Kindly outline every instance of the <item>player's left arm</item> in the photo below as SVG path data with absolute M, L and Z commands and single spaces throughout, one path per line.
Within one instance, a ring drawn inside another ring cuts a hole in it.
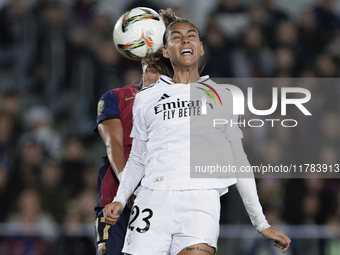
M 231 147 L 234 159 L 234 164 L 238 172 L 237 175 L 237 181 L 236 186 L 238 190 L 246 209 L 252 223 L 260 234 L 267 238 L 275 241 L 275 246 L 279 248 L 284 252 L 289 248 L 291 240 L 286 236 L 284 232 L 275 228 L 271 227 L 268 223 L 263 212 L 259 199 L 257 192 L 256 185 L 253 173 L 247 173 L 247 175 L 243 175 L 239 170 L 240 170 L 242 166 L 251 166 L 244 151 L 241 139 L 238 139 L 230 142 Z
M 236 186 L 244 204 L 247 212 L 253 225 L 257 230 L 260 233 L 267 238 L 275 241 L 275 246 L 279 248 L 284 252 L 289 248 L 291 240 L 281 231 L 270 226 L 266 219 L 261 206 L 257 192 L 256 185 L 253 173 L 243 173 L 240 171 L 242 166 L 245 167 L 250 167 L 250 164 L 244 151 L 241 139 L 243 136 L 242 132 L 238 125 L 234 124 L 235 125 L 226 125 L 226 138 L 230 144 L 234 160 L 234 165 L 237 170 L 237 181 Z M 228 102 L 223 105 L 225 109 L 226 119 L 232 119 L 233 124 L 242 122 L 238 115 L 233 115 L 233 99 L 232 95 L 224 90 L 225 94 L 223 94 L 224 98 L 228 98 L 223 102 Z

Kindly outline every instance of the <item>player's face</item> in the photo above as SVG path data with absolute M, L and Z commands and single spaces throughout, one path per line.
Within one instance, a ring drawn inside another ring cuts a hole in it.
M 167 45 L 163 47 L 163 56 L 170 59 L 172 63 L 175 67 L 190 67 L 194 66 L 198 68 L 198 62 L 201 56 L 204 54 L 202 42 L 200 41 L 199 34 L 195 27 L 191 24 L 186 22 L 174 24 L 168 33 L 167 38 Z
M 156 68 L 149 68 L 148 65 L 144 64 L 142 68 L 143 68 L 143 87 L 147 87 L 149 85 L 156 83 L 159 78 L 160 78 L 161 74 L 158 72 Z

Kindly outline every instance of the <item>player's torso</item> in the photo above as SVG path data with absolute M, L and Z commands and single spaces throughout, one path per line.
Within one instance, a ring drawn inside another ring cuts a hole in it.
M 202 114 L 202 106 L 201 93 L 194 93 L 197 89 L 195 84 L 176 84 L 164 81 L 157 83 L 152 87 L 140 92 L 141 101 L 139 100 L 143 105 L 143 116 L 147 132 L 147 153 L 143 154 L 146 165 L 145 171 L 146 175 L 142 182 L 145 187 L 157 189 L 193 189 L 205 187 L 200 181 L 190 179 L 190 160 L 191 156 L 190 151 L 192 140 L 199 138 L 199 141 L 206 142 L 209 138 L 206 133 L 202 132 L 196 133 L 197 128 L 194 127 L 199 119 L 199 125 L 209 126 L 211 124 L 207 121 L 201 121 L 204 117 Z M 223 147 L 229 146 L 225 138 L 224 129 L 217 130 L 218 134 L 217 140 L 225 140 Z M 216 187 L 215 184 L 206 181 L 206 188 Z M 214 117 L 217 112 L 208 111 L 210 118 Z M 203 132 L 204 128 L 201 126 L 199 127 Z
M 151 88 L 147 88 L 140 92 L 144 110 L 143 114 L 147 131 L 148 145 L 150 149 L 159 151 L 163 149 L 165 154 L 174 153 L 173 155 L 188 153 L 190 138 L 198 138 L 208 140 L 210 134 L 204 133 L 206 130 L 210 130 L 213 125 L 213 120 L 219 118 L 228 119 L 232 118 L 231 109 L 232 108 L 230 98 L 226 96 L 223 98 L 230 101 L 224 101 L 224 105 L 215 103 L 211 98 L 207 97 L 204 103 L 207 109 L 206 115 L 203 113 L 202 100 L 205 93 L 197 87 L 202 86 L 198 83 L 186 84 L 175 84 L 165 80 L 157 83 Z M 217 130 L 216 140 L 225 139 L 226 126 L 216 126 L 213 130 Z M 206 79 L 207 83 L 214 84 L 211 80 Z

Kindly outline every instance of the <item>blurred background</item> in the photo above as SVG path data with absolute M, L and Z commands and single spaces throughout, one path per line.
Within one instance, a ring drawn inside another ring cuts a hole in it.
M 240 78 L 339 78 L 340 56 L 340 1 L 332 0 L 242 0 L 175 0 L 171 1 L 137 0 L 0 0 L 0 255 L 58 255 L 95 254 L 94 241 L 94 206 L 97 193 L 97 174 L 105 148 L 100 136 L 94 132 L 97 104 L 100 96 L 108 90 L 140 82 L 142 73 L 140 63 L 125 59 L 116 50 L 112 41 L 112 29 L 117 19 L 127 10 L 133 7 L 143 6 L 156 9 L 172 7 L 178 16 L 186 17 L 195 23 L 201 31 L 205 52 L 205 67 L 203 73 L 215 77 Z M 257 179 L 259 196 L 269 223 L 282 228 L 293 240 L 291 249 L 286 254 L 331 255 L 340 255 L 340 179 L 270 179 Z M 326 85 L 320 82 L 289 86 L 303 86 L 311 91 L 312 99 L 307 106 L 314 116 L 305 118 L 298 109 L 289 111 L 289 117 L 299 121 L 298 127 L 290 129 L 278 125 L 273 128 L 243 128 L 244 136 L 243 142 L 250 161 L 252 165 L 267 164 L 276 165 L 285 164 L 324 163 L 329 165 L 339 163 L 340 143 L 340 82 L 336 79 L 331 83 Z M 221 234 L 218 254 L 257 255 L 281 254 L 280 250 L 274 248 L 272 243 L 259 236 L 251 224 L 236 190 L 232 187 L 227 195 L 222 197 Z M 253 104 L 259 108 L 268 109 L 271 103 L 271 89 L 257 86 Z

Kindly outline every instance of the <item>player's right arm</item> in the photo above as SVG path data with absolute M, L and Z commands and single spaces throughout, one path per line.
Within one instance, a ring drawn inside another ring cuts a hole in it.
M 119 180 L 120 174 L 124 169 L 126 162 L 124 154 L 123 139 L 123 129 L 122 124 L 120 119 L 108 119 L 103 121 L 98 124 L 98 130 L 104 142 L 106 147 L 106 151 L 111 167 Z
M 126 162 L 124 153 L 123 140 L 123 129 L 120 117 L 119 102 L 116 94 L 113 90 L 109 90 L 101 97 L 98 103 L 97 116 L 96 120 L 97 124 L 97 128 L 105 144 L 106 148 L 107 156 L 109 160 L 111 168 L 119 180 L 119 175 L 123 170 Z
M 116 223 L 119 218 L 119 216 L 125 206 L 127 201 L 134 191 L 136 187 L 140 181 L 144 176 L 144 163 L 142 157 L 146 149 L 146 141 L 134 139 L 132 143 L 132 149 L 130 155 L 123 172 L 120 184 L 118 189 L 117 194 L 112 203 L 107 205 L 103 208 L 103 212 L 106 224 L 113 225 Z
M 144 115 L 144 109 L 143 105 L 140 101 L 140 95 L 141 94 L 137 93 L 134 103 L 133 112 L 133 118 L 134 120 L 131 135 L 133 138 L 131 151 L 127 162 L 124 169 L 116 197 L 114 198 L 113 202 L 105 206 L 103 210 L 105 221 L 106 223 L 111 225 L 115 224 L 118 219 L 120 213 L 126 205 L 127 201 L 134 191 L 136 187 L 140 181 L 144 176 L 145 172 L 145 168 L 143 159 L 143 155 L 146 151 L 147 147 L 147 136 L 146 125 Z

